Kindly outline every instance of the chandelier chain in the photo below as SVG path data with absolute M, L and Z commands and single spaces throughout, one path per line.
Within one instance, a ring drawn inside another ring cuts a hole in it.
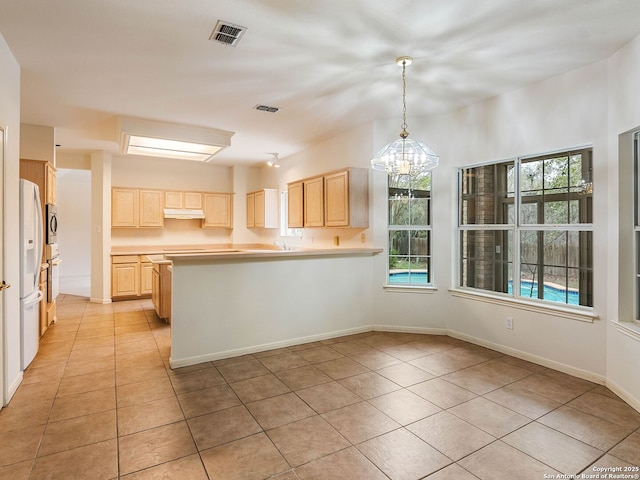
M 406 109 L 407 111 L 406 102 L 406 67 L 407 61 L 403 59 L 402 64 L 402 77 L 403 99 L 403 122 L 401 126 L 402 130 L 401 135 L 402 138 L 407 138 L 408 136 L 406 118 Z

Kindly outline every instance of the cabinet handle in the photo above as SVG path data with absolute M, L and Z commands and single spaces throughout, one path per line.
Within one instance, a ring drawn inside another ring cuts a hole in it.
M 11 284 L 6 283 L 4 280 L 0 283 L 0 291 L 2 291 L 11 287 Z

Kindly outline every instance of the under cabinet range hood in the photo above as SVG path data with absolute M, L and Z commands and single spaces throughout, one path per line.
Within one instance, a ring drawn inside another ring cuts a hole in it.
M 200 209 L 164 209 L 164 218 L 185 219 L 204 219 L 205 217 L 204 211 Z

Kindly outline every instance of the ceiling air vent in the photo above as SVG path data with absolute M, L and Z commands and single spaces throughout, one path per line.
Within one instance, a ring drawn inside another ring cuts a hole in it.
M 268 106 L 264 105 L 256 105 L 254 108 L 257 110 L 266 112 L 271 113 L 275 113 L 279 111 L 279 108 L 275 107 Z
M 209 39 L 223 44 L 229 46 L 233 46 L 235 47 L 247 29 L 248 28 L 223 21 L 218 21 Z

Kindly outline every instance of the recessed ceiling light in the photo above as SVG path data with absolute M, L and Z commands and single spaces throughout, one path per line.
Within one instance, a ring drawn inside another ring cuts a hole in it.
M 230 145 L 230 138 L 235 133 L 221 130 L 140 119 L 119 117 L 119 126 L 121 153 L 126 154 L 208 162 L 217 153 Z

